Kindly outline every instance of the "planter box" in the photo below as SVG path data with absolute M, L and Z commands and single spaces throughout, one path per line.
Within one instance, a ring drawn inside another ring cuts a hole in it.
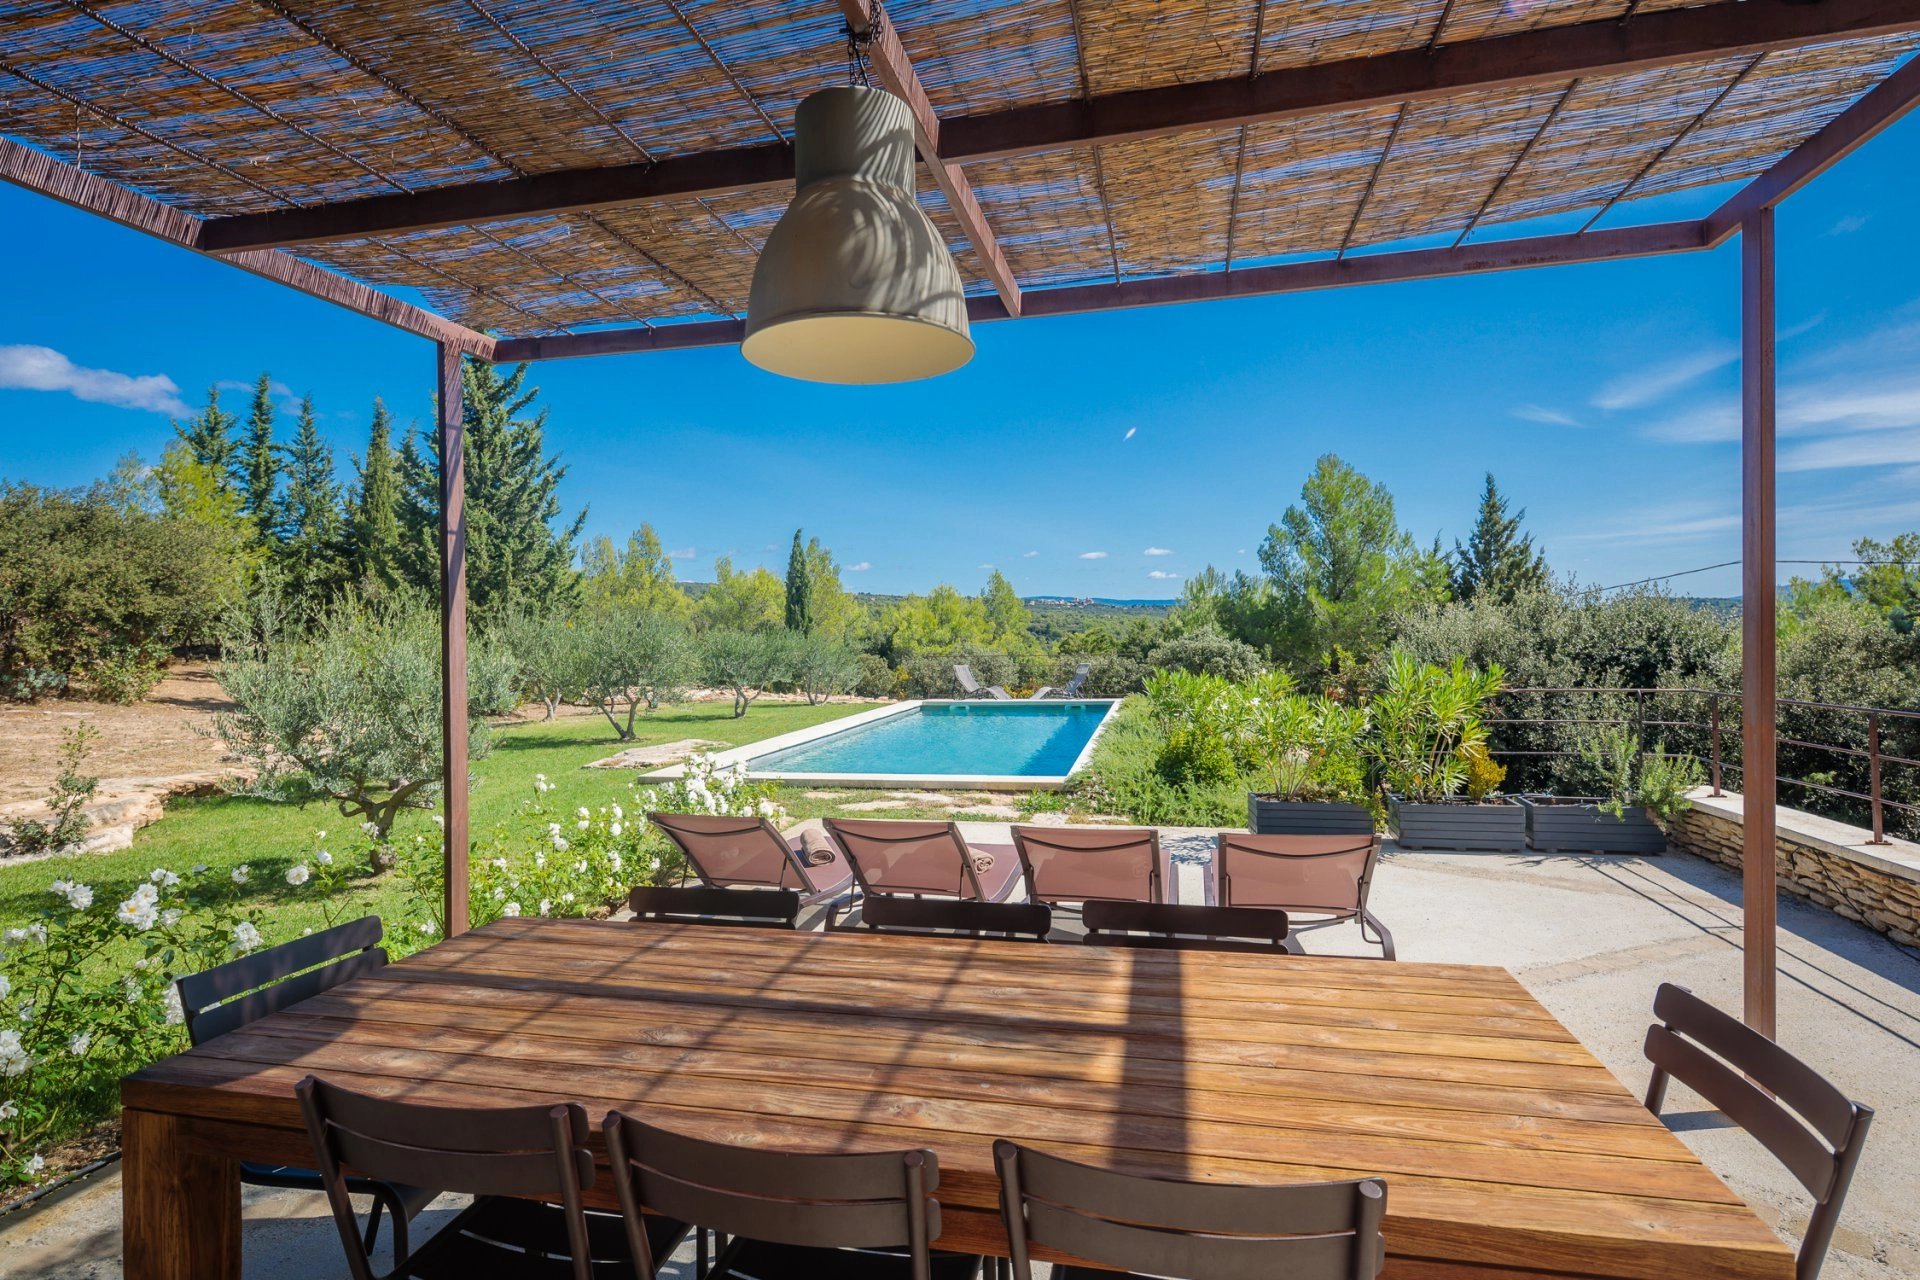
M 1347 802 L 1319 802 L 1286 800 L 1250 792 L 1249 799 L 1249 831 L 1254 834 L 1313 835 L 1371 835 L 1374 830 L 1373 815 L 1366 806 Z
M 1527 845 L 1527 812 L 1509 799 L 1479 802 L 1462 800 L 1428 803 L 1410 802 L 1393 795 L 1390 799 L 1390 819 L 1393 832 L 1402 849 L 1519 851 Z
M 1598 800 L 1589 798 L 1569 799 L 1535 795 L 1518 797 L 1518 804 L 1525 814 L 1527 845 L 1535 851 L 1657 854 L 1666 851 L 1666 834 L 1642 811 L 1629 810 L 1624 818 L 1616 818 L 1600 809 Z

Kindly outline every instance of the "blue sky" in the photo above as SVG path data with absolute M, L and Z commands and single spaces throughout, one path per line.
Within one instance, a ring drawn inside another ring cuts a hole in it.
M 944 580 L 974 591 L 996 564 L 1023 593 L 1165 598 L 1204 564 L 1254 568 L 1257 546 L 1320 453 L 1333 450 L 1392 489 L 1404 524 L 1421 538 L 1464 536 L 1487 468 L 1527 515 L 1556 569 L 1600 586 L 1738 557 L 1738 242 L 1710 254 L 976 327 L 977 359 L 957 375 L 904 388 L 840 389 L 789 383 L 754 370 L 732 348 L 536 365 L 557 446 L 571 466 L 563 497 L 590 510 L 588 532 L 617 536 L 652 521 L 690 579 L 710 578 L 716 553 L 779 568 L 796 525 L 835 549 L 855 590 L 918 591 Z M 130 449 L 154 458 L 170 436 L 167 415 L 200 403 L 209 384 L 247 384 L 264 369 L 292 395 L 312 393 L 341 460 L 363 446 L 372 397 L 383 394 L 401 422 L 429 414 L 433 353 L 426 343 L 9 187 L 0 187 L 0 220 L 13 244 L 38 246 L 0 272 L 0 476 L 52 485 L 84 484 Z M 1853 538 L 1920 527 L 1920 273 L 1912 211 L 1920 201 L 1920 117 L 1898 125 L 1782 208 L 1779 220 L 1782 407 L 1780 556 L 1842 557 Z M 1723 190 L 1621 210 L 1608 224 L 1703 213 Z M 1737 594 L 1737 569 L 1677 581 L 1690 594 Z

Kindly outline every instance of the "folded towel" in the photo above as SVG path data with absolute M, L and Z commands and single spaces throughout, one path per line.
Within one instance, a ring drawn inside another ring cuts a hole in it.
M 822 866 L 836 861 L 839 855 L 830 837 L 823 828 L 808 828 L 801 835 L 801 856 L 804 863 L 809 866 Z

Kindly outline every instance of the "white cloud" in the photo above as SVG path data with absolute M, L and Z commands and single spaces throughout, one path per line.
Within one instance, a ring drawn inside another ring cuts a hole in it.
M 1706 508 L 1676 509 L 1670 504 L 1621 513 L 1618 518 L 1598 529 L 1562 536 L 1555 541 L 1622 546 L 1639 544 L 1712 540 L 1711 536 L 1738 529 L 1741 520 L 1738 512 Z
M 1236 555 L 1246 555 L 1248 549 L 1242 548 L 1236 550 Z
M 1176 553 L 1172 550 L 1155 546 L 1151 546 L 1143 550 L 1143 555 L 1151 557 L 1169 556 Z
M 1079 558 L 1083 560 L 1100 560 L 1108 557 L 1107 551 L 1090 551 L 1079 554 Z
M 1129 427 L 1123 436 L 1123 442 L 1132 439 L 1138 430 L 1138 427 Z
M 1514 407 L 1511 411 L 1512 416 L 1523 420 L 1546 425 L 1554 425 L 1572 427 L 1579 427 L 1584 424 L 1565 412 L 1536 404 L 1529 403 Z
M 690 560 L 696 558 L 696 551 L 694 547 L 690 546 L 684 548 L 669 550 L 666 554 L 672 559 Z
M 983 562 L 977 566 L 979 570 L 993 570 L 997 567 L 995 564 Z
M 1646 438 L 1669 443 L 1701 443 L 1735 441 L 1741 436 L 1741 408 L 1737 399 L 1694 406 L 1648 426 L 1642 433 Z
M 866 561 L 862 561 L 846 567 L 848 572 L 862 572 L 870 570 L 872 567 L 871 563 Z
M 1883 431 L 1832 437 L 1798 444 L 1780 452 L 1778 466 L 1782 472 L 1792 472 L 1920 464 L 1920 428 L 1897 431 Z
M 1721 343 L 1713 345 L 1678 359 L 1632 371 L 1608 382 L 1594 396 L 1592 402 L 1598 408 L 1609 411 L 1644 407 L 1664 398 L 1698 380 L 1738 362 L 1740 352 L 1737 345 Z
M 192 411 L 181 397 L 177 384 L 165 375 L 129 375 L 110 370 L 91 369 L 73 364 L 64 354 L 47 347 L 31 345 L 0 345 L 0 388 L 66 392 L 83 401 L 182 417 L 191 416 Z
M 257 388 L 255 383 L 232 379 L 221 379 L 215 385 L 222 391 L 244 392 L 250 395 Z M 271 379 L 268 384 L 269 396 L 284 401 L 296 401 L 297 397 L 287 384 Z
M 1183 575 L 1171 572 L 1156 569 L 1149 572 L 1147 575 L 1150 579 L 1159 580 L 1168 580 L 1177 581 L 1182 579 Z
M 1830 236 L 1837 236 L 1848 235 L 1863 229 L 1871 220 L 1869 215 L 1859 214 L 1849 214 L 1838 219 L 1829 229 L 1826 234 Z
M 1034 558 L 1039 556 L 1041 554 L 1036 550 L 1030 550 L 1023 553 L 1023 558 Z

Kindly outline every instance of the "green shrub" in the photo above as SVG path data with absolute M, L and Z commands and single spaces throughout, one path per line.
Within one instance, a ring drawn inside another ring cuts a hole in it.
M 117 644 L 103 650 L 86 675 L 89 688 L 95 700 L 120 705 L 132 705 L 141 701 L 162 679 L 164 672 L 161 664 L 166 655 L 165 649 L 155 645 L 140 646 Z
M 1704 783 L 1705 772 L 1697 759 L 1687 755 L 1668 755 L 1664 742 L 1657 742 L 1651 751 L 1645 750 L 1636 734 L 1622 726 L 1605 726 L 1589 733 L 1582 741 L 1578 758 L 1602 798 L 1601 809 L 1619 819 L 1630 809 L 1642 809 L 1665 829 L 1691 806 L 1690 792 Z
M 857 658 L 859 670 L 852 692 L 857 696 L 865 698 L 888 698 L 896 695 L 897 679 L 895 671 L 883 658 L 871 653 L 860 653 Z
M 23 819 L 12 824 L 6 834 L 9 849 L 16 854 L 51 852 L 76 845 L 86 836 L 91 824 L 83 809 L 97 789 L 98 778 L 83 772 L 86 760 L 100 733 L 92 724 L 82 723 L 69 731 L 63 738 L 59 771 L 48 795 L 49 820 Z
M 1485 751 L 1486 731 L 1483 718 L 1486 704 L 1500 690 L 1504 674 L 1498 665 L 1475 671 L 1458 657 L 1447 667 L 1417 662 L 1409 653 L 1398 649 L 1388 658 L 1386 682 L 1370 702 L 1371 730 L 1366 745 L 1387 791 L 1417 802 L 1431 802 L 1456 795 L 1467 785 L 1469 760 Z
M 1213 628 L 1204 628 L 1190 634 L 1166 640 L 1152 648 L 1145 659 L 1149 667 L 1216 676 L 1236 682 L 1251 680 L 1263 669 L 1264 664 L 1258 650 Z

